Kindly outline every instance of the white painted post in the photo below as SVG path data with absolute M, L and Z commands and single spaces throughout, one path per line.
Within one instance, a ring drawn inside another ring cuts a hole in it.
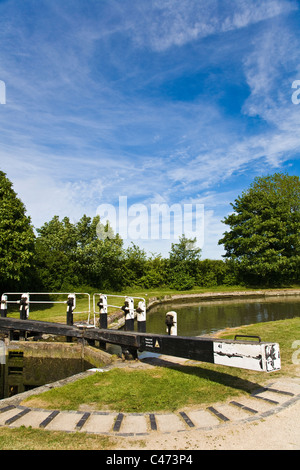
M 177 313 L 174 311 L 169 311 L 171 312 L 167 312 L 166 317 L 166 321 L 165 321 L 167 328 L 166 327 L 166 332 L 170 335 L 176 336 L 177 334 Z
M 25 320 L 29 317 L 29 302 L 30 298 L 28 293 L 23 293 L 25 294 L 22 294 L 20 302 L 20 319 Z
M 125 313 L 125 331 L 133 331 L 134 329 L 134 299 L 130 297 L 125 297 L 125 305 L 124 309 Z
M 99 322 L 101 330 L 102 329 L 107 329 L 107 315 L 108 311 L 107 302 L 107 295 L 101 294 L 100 293 L 99 300 L 99 301 L 97 305 L 99 306 L 100 317 Z
M 67 306 L 67 325 L 73 325 L 73 312 L 76 306 L 76 298 L 75 294 L 70 294 L 68 295 Z
M 1 317 L 6 317 L 7 315 L 7 295 L 3 294 L 2 293 L 1 300 Z
M 139 301 L 138 304 L 138 308 L 136 309 L 137 315 L 138 332 L 146 332 L 146 308 L 145 301 Z

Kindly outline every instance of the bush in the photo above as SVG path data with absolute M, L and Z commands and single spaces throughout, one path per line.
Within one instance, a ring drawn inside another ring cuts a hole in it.
M 189 290 L 193 288 L 195 284 L 195 279 L 188 274 L 182 271 L 175 271 L 172 275 L 170 282 L 170 288 L 173 289 L 181 291 L 185 290 Z

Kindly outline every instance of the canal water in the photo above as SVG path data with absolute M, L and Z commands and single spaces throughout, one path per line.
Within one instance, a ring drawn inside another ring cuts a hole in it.
M 293 318 L 300 315 L 300 296 L 278 296 L 274 297 L 237 300 L 200 301 L 196 303 L 170 304 L 162 304 L 150 310 L 147 315 L 147 333 L 166 334 L 166 330 L 165 321 L 166 313 L 172 310 L 177 313 L 177 334 L 181 336 L 197 336 L 210 334 L 223 329 L 264 322 Z

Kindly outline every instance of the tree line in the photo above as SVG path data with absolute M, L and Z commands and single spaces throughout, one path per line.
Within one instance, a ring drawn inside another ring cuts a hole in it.
M 173 243 L 167 258 L 157 254 L 147 255 L 145 251 L 133 242 L 127 249 L 118 234 L 111 235 L 109 225 L 103 225 L 98 215 L 92 218 L 84 215 L 75 224 L 66 216 L 61 221 L 57 215 L 35 231 L 24 205 L 18 197 L 5 173 L 0 172 L 0 292 L 15 290 L 54 291 L 86 290 L 93 288 L 99 291 L 121 291 L 129 287 L 148 289 L 166 287 L 177 290 L 188 290 L 196 286 L 211 287 L 221 285 L 252 285 L 261 286 L 281 285 L 298 281 L 300 262 L 300 183 L 298 177 L 280 174 L 255 179 L 251 187 L 234 201 L 233 212 L 222 221 L 230 228 L 219 242 L 225 249 L 224 260 L 201 259 L 201 249 L 196 247 L 196 239 L 188 239 L 183 235 L 177 243 Z M 106 236 L 99 238 L 99 231 Z

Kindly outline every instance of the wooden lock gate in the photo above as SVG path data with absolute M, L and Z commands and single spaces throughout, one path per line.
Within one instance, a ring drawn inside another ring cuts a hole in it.
M 144 351 L 173 356 L 220 365 L 265 372 L 280 370 L 281 366 L 279 344 L 275 343 L 263 342 L 257 337 L 245 337 L 241 340 L 236 339 L 232 340 L 218 339 L 210 337 L 197 337 L 175 336 L 129 331 L 95 328 L 80 328 L 74 325 L 68 325 L 56 323 L 0 317 L 0 330 L 53 334 L 90 341 L 98 341 L 102 343 L 116 344 L 136 353 Z

